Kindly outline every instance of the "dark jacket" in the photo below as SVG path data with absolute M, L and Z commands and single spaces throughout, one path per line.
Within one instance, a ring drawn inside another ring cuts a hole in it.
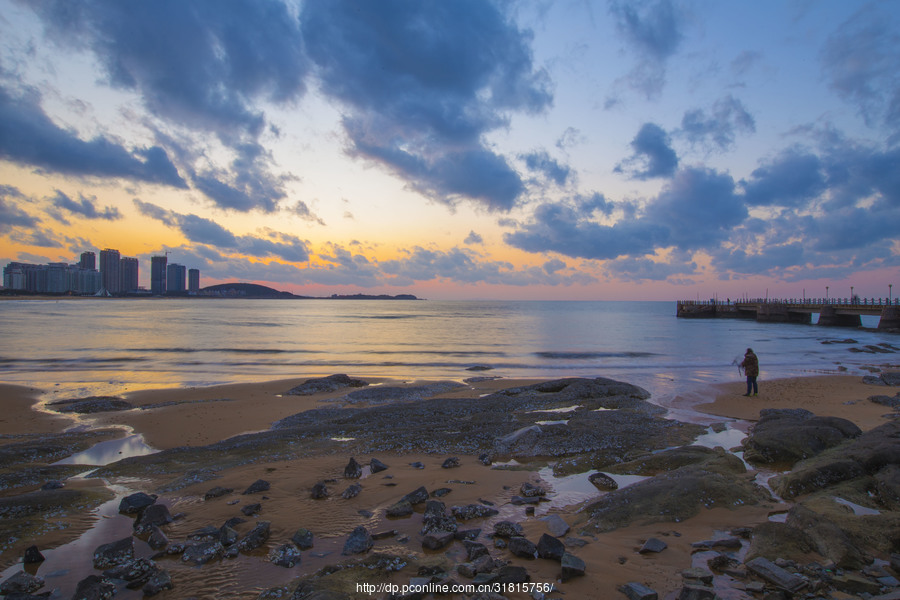
M 759 365 L 757 356 L 752 352 L 747 352 L 741 365 L 744 369 L 746 376 L 759 376 Z

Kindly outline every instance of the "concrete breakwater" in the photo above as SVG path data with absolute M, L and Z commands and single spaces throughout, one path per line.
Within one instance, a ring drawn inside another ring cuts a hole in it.
M 897 300 L 879 299 L 855 299 L 849 300 L 782 300 L 766 299 L 731 301 L 678 301 L 676 311 L 677 318 L 734 318 L 753 319 L 760 322 L 812 324 L 812 314 L 819 314 L 817 324 L 828 326 L 861 327 L 861 315 L 880 316 L 878 330 L 887 331 L 900 331 L 900 305 Z

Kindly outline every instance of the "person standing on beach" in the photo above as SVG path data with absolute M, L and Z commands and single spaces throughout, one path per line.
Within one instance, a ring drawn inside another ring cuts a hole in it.
M 751 396 L 751 389 L 753 397 L 758 395 L 757 378 L 759 374 L 759 365 L 758 358 L 751 348 L 747 348 L 744 358 L 740 365 L 744 370 L 746 377 L 747 387 L 747 391 L 744 396 Z

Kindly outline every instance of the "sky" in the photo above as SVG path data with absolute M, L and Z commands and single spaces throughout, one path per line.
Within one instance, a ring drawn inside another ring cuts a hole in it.
M 304 295 L 407 293 L 430 299 L 656 300 L 761 297 L 846 296 L 885 297 L 900 275 L 900 3 L 835 0 L 685 1 L 281 0 L 0 0 L 0 262 L 76 262 L 81 252 L 112 248 L 141 260 L 141 284 L 149 288 L 149 257 L 168 252 L 169 261 L 200 269 L 202 286 L 232 281 L 254 282 Z

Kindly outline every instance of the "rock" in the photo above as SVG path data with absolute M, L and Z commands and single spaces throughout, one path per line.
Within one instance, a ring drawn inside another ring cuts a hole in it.
M 406 517 L 412 515 L 414 511 L 412 506 L 408 500 L 401 500 L 386 509 L 386 516 L 393 518 L 397 518 Z
M 460 467 L 460 462 L 458 457 L 450 457 L 445 459 L 441 466 L 441 468 L 447 469 Z
M 606 474 L 601 472 L 594 472 L 587 479 L 596 487 L 602 491 L 610 491 L 618 489 L 618 483 L 613 478 Z
M 73 600 L 110 600 L 116 593 L 116 585 L 108 578 L 95 575 L 90 575 L 78 582 L 74 595 L 72 596 Z
M 459 382 L 444 381 L 412 386 L 379 386 L 355 391 L 348 394 L 343 398 L 346 402 L 355 403 L 377 404 L 396 403 L 408 403 L 426 399 L 436 395 L 455 390 L 465 386 Z
M 204 500 L 208 500 L 224 496 L 233 492 L 234 490 L 231 488 L 227 488 L 219 486 L 216 486 L 207 491 L 204 495 Z
M 261 511 L 261 504 L 259 503 L 248 504 L 240 508 L 240 512 L 246 516 L 251 516 L 257 514 Z
M 751 572 L 775 586 L 791 593 L 795 593 L 807 586 L 807 582 L 798 576 L 787 571 L 768 560 L 762 557 L 757 557 L 744 564 Z
M 144 596 L 150 597 L 156 595 L 165 590 L 175 589 L 170 576 L 165 570 L 157 570 L 149 579 L 142 589 Z
M 362 474 L 362 468 L 360 464 L 354 459 L 356 458 L 351 457 L 348 463 L 345 467 L 343 473 L 345 478 L 356 479 L 360 478 Z
M 496 563 L 490 555 L 486 553 L 478 556 L 466 563 L 462 563 L 457 566 L 457 572 L 466 577 L 471 579 L 482 573 L 489 573 L 497 567 Z
M 444 548 L 454 541 L 455 537 L 454 532 L 439 531 L 435 531 L 424 536 L 422 543 L 422 547 L 429 550 L 438 550 Z
M 161 526 L 172 522 L 173 519 L 167 507 L 162 504 L 152 504 L 141 511 L 140 515 L 134 523 L 134 530 L 137 535 L 142 535 L 151 531 L 154 526 Z
M 576 556 L 566 552 L 561 559 L 561 580 L 564 582 L 568 581 L 576 577 L 584 576 L 586 567 L 584 561 Z
M 376 458 L 372 458 L 370 462 L 370 472 L 373 474 L 386 470 L 390 467 Z
M 358 526 L 353 531 L 345 542 L 342 553 L 344 555 L 361 554 L 366 552 L 373 547 L 373 539 L 364 526 Z
M 424 469 L 425 467 L 424 463 L 417 461 L 416 462 L 410 463 L 410 466 L 416 469 Z
M 220 537 L 220 529 L 211 525 L 199 529 L 192 532 L 187 536 L 188 540 L 200 542 L 218 541 Z
M 666 543 L 662 541 L 657 538 L 648 538 L 641 547 L 638 552 L 642 554 L 651 553 L 658 553 L 663 551 L 668 547 Z
M 426 507 L 423 516 L 423 524 L 422 533 L 425 534 L 437 532 L 448 532 L 454 534 L 457 530 L 458 526 L 454 517 L 446 515 L 445 506 L 442 502 L 434 500 L 430 500 L 426 503 Z
M 626 596 L 630 600 L 658 600 L 658 593 L 640 583 L 630 581 L 617 589 Z
M 250 485 L 242 494 L 245 495 L 264 492 L 270 490 L 270 484 L 267 480 L 259 479 Z
M 549 532 L 552 536 L 559 537 L 563 536 L 570 531 L 570 527 L 560 515 L 553 513 L 541 519 L 546 525 Z
M 155 550 L 160 550 L 166 547 L 169 543 L 169 539 L 159 527 L 154 525 L 150 530 L 150 535 L 147 541 L 151 548 Z
M 202 542 L 186 546 L 181 558 L 183 562 L 191 563 L 196 566 L 203 565 L 217 558 L 221 558 L 224 552 L 224 547 L 219 540 Z
M 305 528 L 299 528 L 291 538 L 293 543 L 301 550 L 307 550 L 313 548 L 314 536 L 312 532 Z
M 134 408 L 131 404 L 118 397 L 110 396 L 93 396 L 89 398 L 65 400 L 48 403 L 54 410 L 61 413 L 92 414 L 102 412 L 108 412 L 128 410 Z
M 711 585 L 715 575 L 707 569 L 697 567 L 682 570 L 681 575 L 683 580 L 700 582 L 705 585 Z
M 41 487 L 42 490 L 50 490 L 61 489 L 65 487 L 65 482 L 58 480 L 50 480 L 43 484 Z
M 428 501 L 429 495 L 425 487 L 422 486 L 411 492 L 402 498 L 401 501 L 406 501 L 413 505 L 423 503 Z
M 863 576 L 851 573 L 845 573 L 841 575 L 836 575 L 832 578 L 831 583 L 835 589 L 845 593 L 857 595 L 867 594 L 869 595 L 878 594 L 881 590 L 881 585 L 878 581 L 873 581 Z
M 889 386 L 900 386 L 900 372 L 881 372 L 881 378 L 884 383 Z
M 100 570 L 105 569 L 123 564 L 134 558 L 134 552 L 133 539 L 130 535 L 129 537 L 110 543 L 102 545 L 95 549 L 93 556 L 93 564 L 94 568 Z
M 484 555 L 489 555 L 489 552 L 486 546 L 482 543 L 469 540 L 464 540 L 463 543 L 467 553 L 467 560 L 472 561 Z
M 226 524 L 221 527 L 219 531 L 219 541 L 227 548 L 232 546 L 237 543 L 239 536 L 238 532 Z
M 678 600 L 716 600 L 718 597 L 715 592 L 715 588 L 700 584 L 690 583 L 684 585 L 680 591 L 678 596 Z
M 530 581 L 530 576 L 526 568 L 521 566 L 506 565 L 497 570 L 496 577 L 496 582 L 501 584 L 507 584 L 524 583 Z
M 503 538 L 510 538 L 516 536 L 523 536 L 523 530 L 521 525 L 508 521 L 500 521 L 494 525 L 494 535 Z
M 816 551 L 821 555 L 833 561 L 838 568 L 849 569 L 858 569 L 869 563 L 864 553 L 839 526 L 824 516 L 797 503 L 790 509 L 786 522 L 788 526 L 803 532 L 812 543 Z
M 741 548 L 742 544 L 741 540 L 737 538 L 732 537 L 728 538 L 713 540 L 706 540 L 692 543 L 691 546 L 695 549 L 737 549 Z
M 23 558 L 23 564 L 34 564 L 42 562 L 46 559 L 39 550 L 36 545 L 32 545 L 25 550 Z
M 4 595 L 19 594 L 28 594 L 39 589 L 44 586 L 44 578 L 29 574 L 24 571 L 19 571 L 0 583 L 0 594 Z
M 296 395 L 303 396 L 333 392 L 348 388 L 358 388 L 370 385 L 365 380 L 351 378 L 345 374 L 336 374 L 325 377 L 308 379 L 301 384 L 285 392 L 284 395 Z
M 526 482 L 521 485 L 520 489 L 520 493 L 522 496 L 527 498 L 542 497 L 546 495 L 546 490 L 539 486 L 533 484 L 529 482 Z
M 536 547 L 537 556 L 541 558 L 558 561 L 561 561 L 562 557 L 566 552 L 564 544 L 558 539 L 545 533 L 541 537 Z
M 268 557 L 270 562 L 278 566 L 291 568 L 300 563 L 301 559 L 301 552 L 292 544 L 282 544 L 270 552 Z
M 315 500 L 327 498 L 329 495 L 329 491 L 323 482 L 318 482 L 312 487 L 311 492 L 311 498 Z
M 347 499 L 353 498 L 359 495 L 363 489 L 361 485 L 357 483 L 351 485 L 341 493 L 342 498 Z
M 854 424 L 848 420 L 836 417 L 821 417 L 803 409 L 762 409 L 759 418 L 750 435 L 741 442 L 745 449 L 744 459 L 749 462 L 759 464 L 778 463 L 791 465 L 802 459 L 814 456 L 849 439 L 858 437 L 862 431 Z
M 452 488 L 439 488 L 432 491 L 431 494 L 432 497 L 442 497 L 447 495 L 452 492 Z
M 149 495 L 143 492 L 138 492 L 125 497 L 121 499 L 118 510 L 121 514 L 138 514 L 147 507 L 153 505 L 156 501 L 157 495 Z
M 469 504 L 464 506 L 451 506 L 451 512 L 454 517 L 460 520 L 465 521 L 477 518 L 484 518 L 494 516 L 500 513 L 499 511 L 491 507 L 479 504 Z
M 238 549 L 243 552 L 250 552 L 262 546 L 268 540 L 270 532 L 270 522 L 266 521 L 259 521 L 253 529 L 243 538 L 237 544 Z
M 131 589 L 142 587 L 159 568 L 153 560 L 144 557 L 134 559 L 123 564 L 104 571 L 103 575 L 115 580 L 121 580 L 129 583 L 127 587 Z
M 522 536 L 515 536 L 509 538 L 507 547 L 512 554 L 518 557 L 531 559 L 535 558 L 537 551 L 536 545 L 524 537 Z

